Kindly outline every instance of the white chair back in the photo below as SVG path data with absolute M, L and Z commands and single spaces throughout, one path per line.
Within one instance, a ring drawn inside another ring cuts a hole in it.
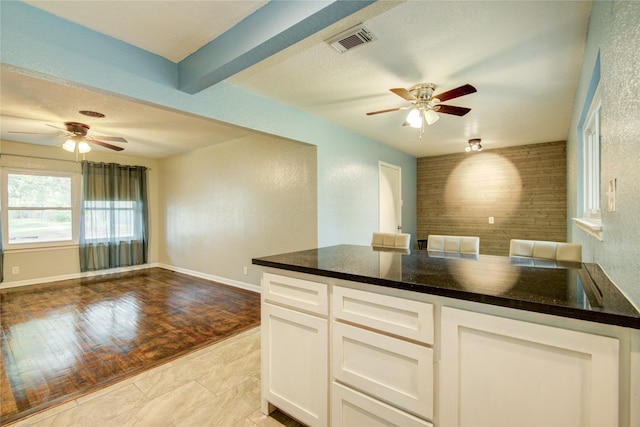
M 410 249 L 410 239 L 411 235 L 407 233 L 388 233 L 374 232 L 372 236 L 372 240 L 371 245 L 374 247 L 386 248 L 403 249 Z
M 512 239 L 510 242 L 509 256 L 514 257 L 533 258 L 558 261 L 567 262 L 582 262 L 581 244 L 561 242 Z
M 469 236 L 460 236 L 438 235 L 429 235 L 428 237 L 427 250 L 439 252 L 450 252 L 464 254 L 468 254 L 479 255 L 479 237 Z

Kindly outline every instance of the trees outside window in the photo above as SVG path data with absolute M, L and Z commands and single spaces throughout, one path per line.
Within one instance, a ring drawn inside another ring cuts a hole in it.
M 69 243 L 77 243 L 77 234 L 74 225 L 77 208 L 74 204 L 77 178 L 71 174 L 23 171 L 4 171 L 4 181 L 7 189 L 3 193 L 3 204 L 6 208 L 3 213 L 3 224 L 6 228 L 3 232 L 6 249 L 23 246 L 38 246 Z

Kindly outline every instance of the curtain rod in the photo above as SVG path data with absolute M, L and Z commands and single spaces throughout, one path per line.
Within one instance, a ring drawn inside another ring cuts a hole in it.
M 62 159 L 48 158 L 39 156 L 25 155 L 6 153 L 0 153 L 0 159 L 3 156 L 19 157 L 26 158 L 55 161 L 66 162 L 75 163 L 79 164 L 82 162 L 74 160 Z M 149 167 L 145 167 L 148 171 L 153 170 Z M 132 165 L 123 165 L 126 166 L 134 166 Z

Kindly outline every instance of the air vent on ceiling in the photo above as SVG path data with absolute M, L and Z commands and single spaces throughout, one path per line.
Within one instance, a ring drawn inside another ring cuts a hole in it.
M 364 25 L 360 24 L 343 32 L 325 41 L 340 53 L 344 53 L 348 50 L 360 45 L 374 41 L 376 38 Z

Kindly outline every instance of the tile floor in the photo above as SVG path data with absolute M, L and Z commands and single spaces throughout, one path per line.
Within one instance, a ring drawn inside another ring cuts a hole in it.
M 103 427 L 145 426 L 156 427 L 203 427 L 207 426 L 222 427 L 300 427 L 297 422 L 278 412 L 268 417 L 262 414 L 260 408 L 260 328 L 258 327 L 185 356 L 98 391 L 16 422 L 11 427 L 37 426 L 42 427 L 72 426 Z

